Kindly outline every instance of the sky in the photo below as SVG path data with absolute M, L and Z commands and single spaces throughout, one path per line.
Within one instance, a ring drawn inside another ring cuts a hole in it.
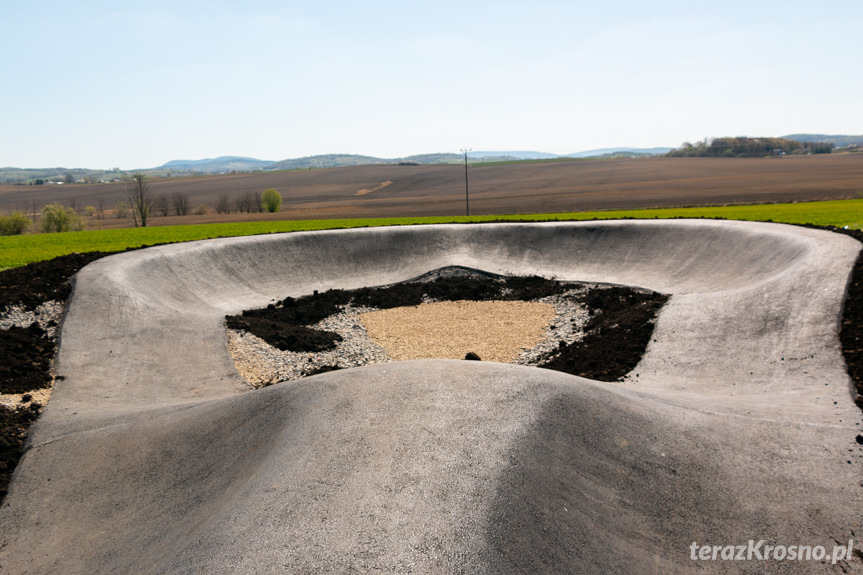
M 863 134 L 863 43 L 863 4 L 860 0 L 695 2 L 691 1 L 439 1 L 109 0 L 0 0 L 0 166 L 144 169 L 182 158 L 191 160 L 230 155 L 276 161 L 318 154 L 345 153 L 391 158 L 464 149 L 506 151 L 527 150 L 561 154 L 611 147 L 674 147 L 716 136 L 779 136 L 796 133 Z

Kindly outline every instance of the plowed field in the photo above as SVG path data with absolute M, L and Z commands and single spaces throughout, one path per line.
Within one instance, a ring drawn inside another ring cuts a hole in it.
M 470 212 L 474 215 L 491 214 L 584 211 L 611 209 L 761 203 L 854 198 L 863 194 L 863 153 L 811 156 L 790 156 L 773 158 L 672 158 L 551 161 L 492 165 L 472 164 L 469 171 Z M 151 225 L 259 220 L 461 215 L 465 212 L 465 178 L 463 165 L 400 166 L 396 165 L 373 165 L 354 167 L 223 175 L 151 180 L 151 195 L 188 194 L 190 206 L 207 205 L 208 215 L 152 217 Z M 56 200 L 82 209 L 88 205 L 96 206 L 100 199 L 107 210 L 125 197 L 122 184 L 31 186 L 0 186 L 0 211 L 27 210 Z M 215 206 L 220 195 L 234 198 L 249 190 L 258 196 L 267 187 L 275 187 L 284 199 L 280 214 L 215 214 Z M 109 216 L 100 227 L 124 227 L 130 223 Z

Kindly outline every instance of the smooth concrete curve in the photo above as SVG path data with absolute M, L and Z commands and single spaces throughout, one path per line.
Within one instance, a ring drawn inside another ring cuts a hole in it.
M 362 571 L 435 573 L 566 572 L 589 573 L 794 572 L 861 572 L 861 559 L 814 561 L 692 561 L 692 545 L 821 545 L 829 549 L 861 536 L 860 413 L 854 404 L 837 337 L 842 300 L 860 243 L 838 234 L 775 224 L 692 220 L 628 221 L 568 223 L 456 225 L 377 228 L 220 239 L 158 247 L 104 258 L 79 271 L 62 329 L 54 396 L 36 427 L 0 514 L 0 567 L 8 573 L 298 573 Z M 450 264 L 506 274 L 540 274 L 565 279 L 636 285 L 671 294 L 642 361 L 622 384 L 602 383 L 535 368 L 479 362 L 428 360 L 392 363 L 334 372 L 253 392 L 237 373 L 226 349 L 223 315 L 316 290 L 389 284 Z

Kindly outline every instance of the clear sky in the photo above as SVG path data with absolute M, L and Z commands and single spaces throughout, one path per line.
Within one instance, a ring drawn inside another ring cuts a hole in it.
M 863 134 L 863 0 L 630 1 L 490 1 L 188 0 L 0 0 L 0 166 L 145 169 L 173 160 L 235 155 L 275 160 L 327 153 L 349 153 L 388 157 L 471 148 L 475 150 L 531 150 L 563 154 L 598 148 L 669 146 L 719 136 L 779 136 L 794 133 Z

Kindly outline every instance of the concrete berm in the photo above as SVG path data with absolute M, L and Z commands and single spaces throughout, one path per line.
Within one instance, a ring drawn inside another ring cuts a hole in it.
M 854 405 L 837 335 L 845 285 L 861 244 L 842 235 L 778 224 L 681 220 L 566 223 L 458 225 L 377 228 L 220 239 L 165 246 L 103 258 L 79 272 L 62 329 L 54 396 L 36 425 L 0 515 L 0 570 L 13 574 L 410 572 L 417 573 L 571 572 L 576 573 L 861 573 L 863 563 L 857 555 L 831 563 L 831 551 L 851 540 L 862 549 L 860 410 Z M 253 391 L 237 373 L 226 347 L 223 316 L 317 290 L 390 284 L 453 264 L 503 274 L 538 274 L 564 279 L 640 286 L 673 295 L 661 313 L 645 357 L 622 384 L 603 383 L 540 369 L 484 362 L 417 360 L 339 371 Z M 747 545 L 750 540 L 772 546 L 824 546 L 827 560 L 692 560 L 693 546 Z

